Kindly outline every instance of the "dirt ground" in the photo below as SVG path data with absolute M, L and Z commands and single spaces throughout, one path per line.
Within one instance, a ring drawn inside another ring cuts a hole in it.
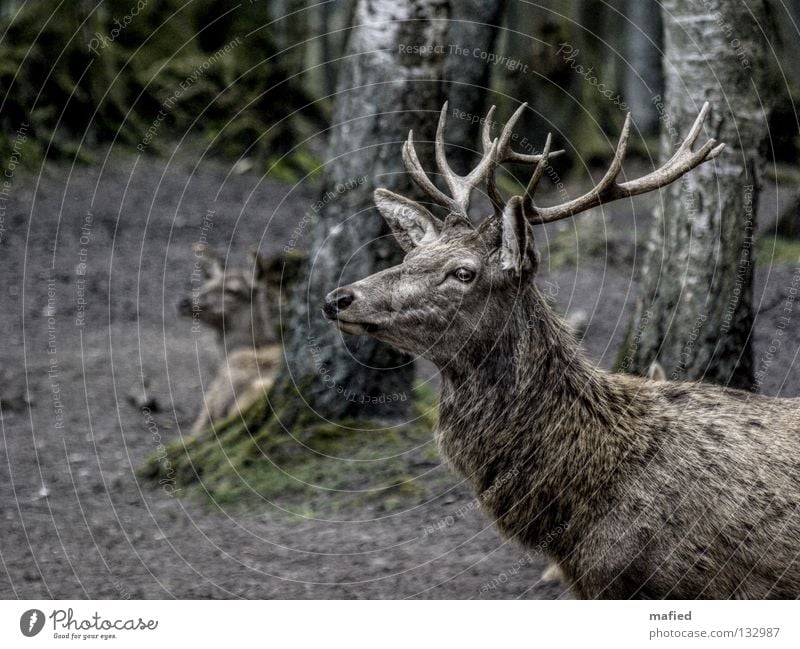
M 246 508 L 218 506 L 136 479 L 135 470 L 162 442 L 187 433 L 219 354 L 211 334 L 192 335 L 189 322 L 178 317 L 174 306 L 187 287 L 192 264 L 191 245 L 201 237 L 203 215 L 210 216 L 209 242 L 239 265 L 248 246 L 256 244 L 268 254 L 281 248 L 316 197 L 307 191 L 266 182 L 254 173 L 234 175 L 218 162 L 146 159 L 120 153 L 95 166 L 48 165 L 44 170 L 18 168 L 9 192 L 0 248 L 2 271 L 0 408 L 3 442 L 0 446 L 0 598 L 568 598 L 561 584 L 540 581 L 545 561 L 500 538 L 477 510 L 459 516 L 472 497 L 454 476 L 435 500 L 386 513 L 367 506 L 336 522 L 286 514 L 277 503 L 258 503 Z M 589 322 L 584 341 L 589 356 L 609 368 L 623 337 L 636 294 L 635 265 L 618 262 L 611 253 L 543 273 L 538 282 L 552 293 L 559 308 Z M 762 306 L 755 337 L 757 363 L 766 351 L 795 268 L 769 265 L 758 272 L 756 303 Z M 800 374 L 794 368 L 800 333 L 793 325 L 767 372 L 763 392 L 788 396 L 800 395 Z M 618 245 L 632 244 L 629 212 L 619 211 Z M 145 389 L 157 428 L 145 419 L 137 399 Z M 636 211 L 636 227 L 646 227 L 646 217 Z M 767 190 L 765 200 L 775 200 L 774 190 Z

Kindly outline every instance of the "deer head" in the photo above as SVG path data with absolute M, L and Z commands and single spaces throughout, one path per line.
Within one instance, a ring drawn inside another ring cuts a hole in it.
M 711 139 L 696 151 L 692 150 L 710 106 L 705 103 L 691 130 L 674 155 L 660 168 L 640 178 L 618 183 L 632 122 L 628 114 L 610 167 L 598 184 L 586 194 L 559 205 L 545 207 L 534 204 L 534 192 L 552 157 L 563 151 L 552 152 L 549 134 L 541 154 L 523 154 L 511 150 L 513 127 L 527 106 L 523 103 L 504 127 L 499 137 L 493 140 L 490 133 L 494 106 L 486 117 L 482 134 L 483 158 L 467 176 L 456 175 L 446 162 L 444 140 L 447 110 L 446 102 L 440 115 L 435 141 L 436 164 L 450 194 L 440 191 L 423 170 L 416 153 L 411 132 L 404 145 L 403 157 L 407 173 L 434 203 L 448 211 L 443 222 L 421 204 L 382 188 L 375 191 L 375 203 L 407 255 L 401 264 L 328 293 L 322 311 L 342 332 L 355 335 L 368 334 L 406 351 L 424 356 L 441 366 L 460 355 L 479 355 L 495 345 L 498 333 L 507 327 L 520 302 L 529 314 L 547 306 L 531 280 L 539 267 L 532 226 L 567 218 L 607 202 L 648 192 L 669 184 L 703 162 L 715 158 L 724 146 Z M 497 188 L 496 169 L 506 161 L 533 165 L 532 175 L 523 193 L 504 200 Z M 467 216 L 472 192 L 483 182 L 494 211 L 475 229 Z
M 241 347 L 257 347 L 275 341 L 275 334 L 269 312 L 266 277 L 267 263 L 257 251 L 251 250 L 248 254 L 248 267 L 242 270 L 225 268 L 224 261 L 208 246 L 196 245 L 194 251 L 202 278 L 200 285 L 193 287 L 188 295 L 178 302 L 179 313 L 214 330 L 226 348 L 230 350 Z

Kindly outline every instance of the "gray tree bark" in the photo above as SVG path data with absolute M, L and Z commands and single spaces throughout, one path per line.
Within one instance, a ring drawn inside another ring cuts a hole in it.
M 317 95 L 333 95 L 336 89 L 337 61 L 344 50 L 347 31 L 344 29 L 352 23 L 355 1 L 351 0 L 339 0 L 335 2 L 327 2 L 318 4 L 311 9 L 312 39 L 307 45 L 306 66 L 309 70 L 308 77 L 310 86 L 315 88 Z
M 287 69 L 299 72 L 305 70 L 305 56 L 308 45 L 306 41 L 310 35 L 309 22 L 310 11 L 305 8 L 305 3 L 300 0 L 271 0 L 266 4 L 269 20 L 275 21 L 270 30 L 274 35 L 275 44 L 281 55 L 281 60 Z
M 485 115 L 492 71 L 492 66 L 479 57 L 481 53 L 495 53 L 495 45 L 506 0 L 462 0 L 453 4 L 447 36 L 447 59 L 445 67 L 445 78 L 448 82 L 447 93 L 450 111 L 458 110 L 473 116 L 481 117 Z M 476 152 L 478 128 L 468 120 L 450 119 L 448 131 L 448 158 L 453 168 L 459 173 L 466 173 L 478 159 Z M 469 53 L 464 56 L 461 51 Z
M 314 411 L 315 415 L 335 422 L 350 417 L 384 421 L 404 417 L 409 412 L 413 366 L 410 358 L 369 337 L 353 338 L 336 331 L 321 315 L 322 298 L 335 287 L 355 281 L 399 262 L 401 252 L 374 206 L 372 194 L 375 187 L 385 187 L 401 193 L 411 190 L 402 164 L 401 145 L 412 127 L 419 141 L 431 141 L 442 99 L 444 55 L 440 46 L 444 43 L 450 4 L 445 0 L 359 0 L 346 54 L 340 71 L 321 200 L 299 224 L 294 238 L 301 238 L 309 220 L 311 236 L 309 262 L 305 277 L 291 296 L 291 320 L 284 326 L 287 364 L 269 399 L 284 420 L 303 415 L 298 410 Z
M 643 374 L 652 361 L 659 360 L 670 379 L 704 380 L 746 389 L 754 386 L 754 362 L 751 345 L 753 315 L 751 307 L 755 217 L 766 130 L 765 108 L 771 101 L 763 92 L 765 38 L 759 29 L 764 26 L 765 3 L 722 0 L 664 0 L 663 7 L 665 62 L 665 99 L 660 110 L 662 157 L 669 156 L 686 134 L 705 99 L 713 106 L 700 140 L 714 137 L 728 145 L 722 155 L 664 190 L 647 249 L 642 292 L 626 346 L 621 355 L 621 369 Z
M 624 86 L 625 98 L 638 130 L 646 135 L 657 135 L 659 130 L 659 114 L 651 97 L 663 94 L 663 77 L 661 61 L 662 35 L 662 27 L 661 12 L 657 3 L 639 0 L 628 0 L 627 9 L 626 40 L 624 77 L 625 81 Z

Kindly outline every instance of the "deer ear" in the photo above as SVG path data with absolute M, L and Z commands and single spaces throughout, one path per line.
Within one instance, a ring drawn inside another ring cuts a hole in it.
M 206 277 L 210 279 L 217 278 L 223 275 L 224 271 L 222 261 L 216 253 L 207 246 L 201 243 L 194 243 L 193 250 L 196 258 L 197 258 Z
M 418 246 L 437 240 L 442 224 L 428 210 L 418 203 L 382 188 L 374 191 L 374 199 L 379 211 L 387 222 L 400 246 L 407 252 Z
M 654 360 L 649 367 L 647 373 L 647 378 L 656 381 L 666 381 L 667 377 L 666 373 L 662 365 L 656 360 Z
M 268 261 L 263 257 L 255 246 L 248 249 L 248 256 L 250 264 L 253 269 L 254 278 L 258 281 L 264 279 L 267 273 L 268 265 Z
M 502 213 L 502 220 L 500 250 L 500 262 L 503 270 L 510 270 L 519 275 L 524 271 L 537 265 L 536 253 L 533 247 L 533 237 L 523 211 L 521 197 L 515 196 L 509 200 Z

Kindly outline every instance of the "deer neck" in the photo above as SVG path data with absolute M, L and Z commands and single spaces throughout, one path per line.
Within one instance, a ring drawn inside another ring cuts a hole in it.
M 459 358 L 443 369 L 438 438 L 444 454 L 455 468 L 469 480 L 504 532 L 537 545 L 543 536 L 570 523 L 570 519 L 588 506 L 599 485 L 613 477 L 609 475 L 632 442 L 625 412 L 631 398 L 616 379 L 587 362 L 564 322 L 550 309 L 543 295 L 532 284 L 515 303 L 515 311 L 499 336 L 476 354 Z M 509 505 L 532 515 L 519 518 L 506 511 Z M 519 489 L 519 476 L 523 476 L 524 489 Z
M 219 335 L 221 344 L 227 354 L 242 349 L 252 349 L 262 347 L 276 341 L 276 336 L 268 308 L 266 297 L 263 291 L 254 291 L 251 308 L 243 311 L 230 320 L 226 320 L 225 325 Z

